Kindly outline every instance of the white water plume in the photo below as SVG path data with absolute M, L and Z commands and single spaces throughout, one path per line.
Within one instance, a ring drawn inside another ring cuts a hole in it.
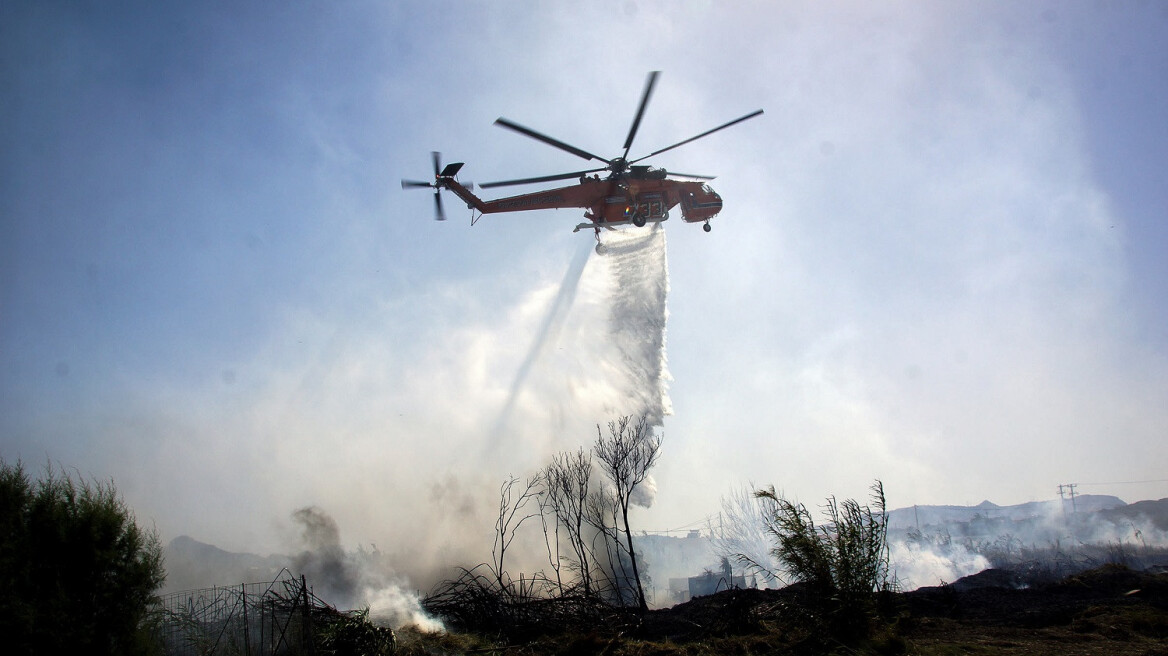
M 610 337 L 616 349 L 618 370 L 614 374 L 623 377 L 628 402 L 624 413 L 648 418 L 649 425 L 661 426 L 664 416 L 672 412 L 668 394 L 668 374 L 665 350 L 666 302 L 669 286 L 665 233 L 658 223 L 649 229 L 606 233 L 601 252 L 610 269 L 613 283 L 609 320 Z
M 506 394 L 504 403 L 486 442 L 486 454 L 513 453 L 515 445 L 536 446 L 532 453 L 548 449 L 547 435 L 582 426 L 599 426 L 619 416 L 645 417 L 652 426 L 661 426 L 663 416 L 671 412 L 668 396 L 665 351 L 666 300 L 669 286 L 664 231 L 657 224 L 650 228 L 604 233 L 596 257 L 591 257 L 592 243 L 583 241 L 554 293 L 545 285 L 532 293 L 547 296 L 541 319 L 528 330 L 535 332 Z M 586 434 L 574 434 L 571 439 L 588 439 Z

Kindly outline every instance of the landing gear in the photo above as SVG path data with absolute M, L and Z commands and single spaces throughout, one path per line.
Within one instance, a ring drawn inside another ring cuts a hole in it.
M 709 223 L 708 222 L 703 225 L 703 230 L 708 233 L 710 232 L 712 228 L 711 227 Z
M 646 226 L 646 218 L 642 213 L 638 211 L 633 215 L 632 220 L 633 225 L 639 228 Z

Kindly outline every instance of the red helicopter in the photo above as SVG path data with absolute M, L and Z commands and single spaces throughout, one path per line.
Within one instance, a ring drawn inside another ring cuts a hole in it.
M 464 163 L 451 163 L 442 168 L 440 153 L 432 153 L 435 178 L 433 182 L 402 180 L 402 189 L 423 187 L 435 189 L 435 219 L 445 220 L 440 191 L 446 188 L 464 201 L 472 211 L 472 225 L 484 214 L 559 208 L 582 208 L 588 222 L 577 225 L 575 231 L 593 227 L 599 240 L 600 229 L 631 224 L 638 227 L 667 220 L 671 209 L 680 205 L 682 219 L 688 223 L 704 222 L 703 231 L 711 231 L 709 221 L 722 209 L 722 198 L 704 180 L 712 180 L 712 176 L 673 173 L 637 163 L 762 114 L 760 109 L 690 138 L 632 160 L 627 158 L 660 72 L 654 71 L 649 74 L 640 102 L 620 156 L 609 159 L 598 156 L 503 118 L 496 119 L 496 124 L 588 160 L 605 162 L 603 167 L 560 174 L 487 183 L 479 186 L 485 188 L 538 183 L 578 178 L 578 184 L 486 201 L 472 193 L 473 183 L 462 184 L 455 178 Z M 604 178 L 596 174 L 607 172 Z

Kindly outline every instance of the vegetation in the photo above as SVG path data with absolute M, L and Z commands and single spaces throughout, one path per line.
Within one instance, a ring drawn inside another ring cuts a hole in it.
M 523 481 L 513 475 L 501 485 L 491 562 L 459 570 L 459 575 L 438 585 L 424 603 L 426 609 L 454 627 L 514 637 L 534 635 L 553 626 L 592 622 L 603 614 L 623 609 L 648 610 L 629 514 L 659 454 L 661 439 L 644 420 L 623 417 L 609 423 L 607 435 L 598 425 L 598 438 L 592 450 L 558 454 L 538 474 Z M 507 554 L 522 525 L 537 516 L 542 527 L 551 573 L 538 572 L 516 580 L 506 571 Z
M 4 636 L 7 653 L 135 654 L 149 651 L 148 631 L 144 628 L 151 600 L 164 579 L 160 541 L 155 531 L 142 529 L 111 483 L 93 483 L 47 468 L 44 477 L 34 483 L 21 466 L 0 462 L 0 591 L 0 635 Z
M 618 547 L 615 555 L 609 558 L 622 566 L 627 561 L 632 572 L 631 585 L 623 585 L 619 589 L 630 590 L 635 596 L 635 603 L 642 612 L 648 609 L 629 520 L 629 511 L 638 488 L 647 480 L 648 472 L 656 462 L 660 452 L 661 440 L 647 425 L 647 419 L 643 417 L 635 424 L 630 417 L 624 417 L 614 422 L 609 422 L 609 436 L 599 433 L 594 451 L 611 486 L 611 495 L 606 501 L 611 508 L 612 522 L 599 521 L 594 525 L 609 537 L 608 543 Z M 621 583 L 630 581 L 627 573 L 622 570 Z
M 377 626 L 370 621 L 368 608 L 345 613 L 331 612 L 324 621 L 316 619 L 322 626 L 316 630 L 314 649 L 315 653 L 322 656 L 387 656 L 395 652 L 397 645 L 395 633 L 390 628 Z
M 399 654 L 505 653 L 514 656 L 604 654 L 611 656 L 691 656 L 723 654 L 774 654 L 778 656 L 857 656 L 991 654 L 1059 656 L 1070 654 L 1105 654 L 1117 656 L 1150 656 L 1164 654 L 1168 631 L 1168 573 L 1137 572 L 1121 566 L 1103 566 L 1054 583 L 1006 582 L 994 571 L 966 578 L 957 584 L 888 594 L 896 601 L 897 617 L 891 622 L 879 622 L 869 636 L 847 644 L 821 629 L 807 624 L 799 611 L 808 601 L 807 586 L 799 582 L 781 589 L 729 589 L 650 613 L 609 613 L 587 624 L 549 622 L 545 632 L 525 638 L 487 634 L 399 632 Z
M 806 506 L 788 500 L 776 493 L 773 487 L 755 493 L 767 508 L 767 530 L 774 538 L 775 546 L 772 553 L 790 579 L 803 584 L 806 590 L 807 611 L 814 626 L 833 639 L 847 643 L 866 637 L 873 631 L 879 597 L 891 591 L 887 537 L 885 498 L 882 483 L 878 481 L 872 486 L 872 506 L 863 505 L 851 499 L 839 502 L 832 496 L 825 505 L 826 523 L 818 527 Z M 763 565 L 742 554 L 739 559 L 755 567 Z
M 756 492 L 752 502 L 760 509 L 772 543 L 770 555 L 740 558 L 759 569 L 774 563 L 771 574 L 790 584 L 780 589 L 733 589 L 695 598 L 671 608 L 638 613 L 601 592 L 584 596 L 570 528 L 545 521 L 544 534 L 564 540 L 562 578 L 504 580 L 506 593 L 499 590 L 492 566 L 482 565 L 461 580 L 461 596 L 446 597 L 452 608 L 482 613 L 476 621 L 454 621 L 447 625 L 473 633 L 412 634 L 398 643 L 402 654 L 505 651 L 515 655 L 605 653 L 613 656 L 638 655 L 775 654 L 793 656 L 818 654 L 861 655 L 1035 654 L 1100 653 L 1137 656 L 1161 654 L 1168 635 L 1168 574 L 1133 571 L 1122 565 L 1110 565 L 1058 581 L 990 570 L 945 586 L 898 592 L 889 569 L 884 491 L 877 480 L 869 504 L 828 498 L 820 524 L 807 507 L 785 499 L 772 488 Z M 559 481 L 560 499 L 540 501 L 540 511 L 570 525 L 572 516 L 584 516 L 579 526 L 588 526 L 589 511 L 574 511 L 574 500 L 598 498 L 596 489 L 583 493 L 582 479 L 572 474 L 587 471 L 592 458 L 583 452 L 557 457 L 545 471 L 544 481 Z M 512 513 L 513 502 L 535 488 L 537 499 L 549 489 L 522 487 L 514 480 L 515 489 L 501 505 L 502 526 L 518 526 L 514 518 L 535 517 L 536 513 Z M 607 541 L 601 532 L 583 542 L 587 559 L 601 554 L 594 547 Z M 612 571 L 592 579 L 603 592 Z M 494 619 L 496 630 L 482 630 L 489 622 Z M 744 505 L 743 518 L 753 515 Z M 473 596 L 489 588 L 492 594 Z

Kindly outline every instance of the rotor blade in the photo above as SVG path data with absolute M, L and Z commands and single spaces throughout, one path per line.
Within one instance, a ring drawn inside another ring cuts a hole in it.
M 434 196 L 435 200 L 435 219 L 438 221 L 445 221 L 446 217 L 443 210 L 443 206 L 440 191 L 436 191 Z
M 658 76 L 660 71 L 652 71 L 649 75 L 646 82 L 642 97 L 629 133 L 624 144 L 624 154 L 622 157 L 627 159 L 628 153 L 638 129 L 648 102 L 652 94 Z
M 403 189 L 410 188 L 427 187 L 431 187 L 434 185 L 432 183 L 419 181 L 402 179 L 401 184 Z
M 672 171 L 668 171 L 667 174 L 672 177 L 679 177 L 696 179 L 705 180 L 711 180 L 715 179 L 715 176 L 700 175 L 683 173 Z
M 519 133 L 560 149 L 587 160 L 598 160 L 610 163 L 608 160 L 545 135 L 503 118 L 499 117 L 494 124 L 510 129 Z
M 763 110 L 759 109 L 754 112 L 743 116 L 717 127 L 685 140 L 654 152 L 630 162 L 630 164 L 641 161 L 648 158 L 689 143 L 736 124 L 757 116 L 763 114 Z
M 434 171 L 435 178 L 439 177 L 439 174 L 441 167 L 440 165 L 441 155 L 438 151 L 432 151 L 432 159 Z
M 590 170 L 545 176 L 529 178 L 483 183 L 478 186 L 483 189 L 496 187 L 518 185 L 561 180 L 579 177 L 590 173 L 594 173 L 607 170 L 607 168 L 600 168 Z

